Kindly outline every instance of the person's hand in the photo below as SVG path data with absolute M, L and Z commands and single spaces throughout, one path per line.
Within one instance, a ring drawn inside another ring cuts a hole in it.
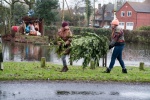
M 109 50 L 112 48 L 114 47 L 111 45 L 109 45 Z
M 67 48 L 70 43 L 69 41 L 66 41 L 64 47 L 65 48 Z
M 61 42 L 57 42 L 57 43 L 60 47 L 62 44 Z
M 70 44 L 70 42 L 68 41 L 66 41 L 65 44 L 66 45 Z

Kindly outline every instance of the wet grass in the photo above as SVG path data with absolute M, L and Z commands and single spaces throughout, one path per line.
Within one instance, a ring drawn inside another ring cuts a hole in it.
M 46 62 L 46 68 L 41 68 L 40 65 L 41 65 L 40 62 L 3 62 L 4 70 L 2 71 L 0 71 L 0 81 L 7 80 L 58 80 L 77 81 L 98 81 L 96 82 L 106 81 L 125 82 L 150 82 L 150 68 L 147 67 L 146 66 L 144 71 L 140 71 L 138 67 L 127 67 L 128 71 L 128 74 L 123 74 L 121 68 L 122 67 L 114 67 L 110 74 L 102 72 L 106 70 L 106 68 L 102 67 L 97 67 L 97 68 L 93 70 L 88 67 L 87 68 L 83 70 L 81 66 L 69 66 L 69 71 L 65 73 L 66 72 L 58 72 L 61 70 L 62 66 L 63 65 L 59 65 Z

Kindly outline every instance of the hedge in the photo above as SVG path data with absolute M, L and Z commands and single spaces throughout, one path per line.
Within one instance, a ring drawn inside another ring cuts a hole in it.
M 144 30 L 134 30 L 132 31 L 128 30 L 124 30 L 125 36 L 126 43 L 127 42 L 134 42 L 138 43 L 136 42 L 146 43 L 150 43 L 150 38 L 149 40 L 150 32 L 150 31 Z M 111 33 L 111 29 L 94 28 L 88 27 L 76 27 L 70 26 L 70 28 L 74 35 L 82 35 L 82 32 L 92 32 L 92 33 L 94 32 L 99 35 L 103 35 L 108 37 L 110 40 Z M 54 26 L 50 27 L 50 26 L 46 27 L 45 28 L 45 33 L 46 33 L 45 35 L 49 36 L 53 38 L 54 38 L 58 30 L 58 27 Z

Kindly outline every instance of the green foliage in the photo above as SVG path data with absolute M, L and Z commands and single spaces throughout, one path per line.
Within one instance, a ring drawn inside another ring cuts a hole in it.
M 39 18 L 43 18 L 46 23 L 47 24 L 51 24 L 51 22 L 55 22 L 56 18 L 55 20 L 56 17 L 55 16 L 57 15 L 58 11 L 57 12 L 58 4 L 58 0 L 38 0 L 36 4 L 35 13 L 35 15 L 39 17 Z
M 27 9 L 24 4 L 16 3 L 15 2 L 14 11 L 14 16 L 15 24 L 20 24 L 21 20 L 22 17 L 27 15 L 28 10 Z
M 72 61 L 75 61 L 80 59 L 83 58 L 83 60 L 84 60 L 82 64 L 83 68 L 87 67 L 92 59 L 94 61 L 94 65 L 97 66 L 101 57 L 107 53 L 108 49 L 108 39 L 104 36 L 98 36 L 97 34 L 93 33 L 86 32 L 82 34 L 84 34 L 84 36 L 78 37 L 72 40 L 71 51 L 71 57 Z
M 64 49 L 65 43 L 61 38 L 58 38 L 57 41 L 58 42 L 62 45 L 57 45 L 55 46 L 55 50 L 59 58 L 65 53 L 66 49 L 65 47 Z
M 96 33 L 98 35 L 103 35 L 108 37 L 109 39 L 111 32 L 111 30 L 107 29 L 98 28 L 94 28 L 80 27 L 70 27 L 73 32 L 74 35 L 83 35 L 81 33 L 89 32 Z
M 134 30 L 136 31 L 133 30 L 133 31 L 124 30 L 125 36 L 126 43 L 127 42 L 134 42 L 139 43 L 137 42 L 146 43 L 150 43 L 150 38 L 149 40 L 150 35 L 150 31 Z
M 138 29 L 141 30 L 150 31 L 150 26 L 143 26 Z
M 45 30 L 58 30 L 56 26 L 45 26 Z
M 89 26 L 89 23 L 90 17 L 92 13 L 92 11 L 91 7 L 92 9 L 91 5 L 91 1 L 89 0 L 85 0 L 86 7 L 86 11 L 87 21 L 87 26 Z

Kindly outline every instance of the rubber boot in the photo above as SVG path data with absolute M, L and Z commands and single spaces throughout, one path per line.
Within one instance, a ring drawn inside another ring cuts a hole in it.
M 64 66 L 64 70 L 61 72 L 67 72 L 69 70 L 67 66 Z
M 105 72 L 104 70 L 104 73 L 110 73 L 110 71 L 111 71 L 108 67 Z
M 65 67 L 64 66 L 60 72 L 64 72 Z
M 122 69 L 122 73 L 127 73 L 127 69 Z

